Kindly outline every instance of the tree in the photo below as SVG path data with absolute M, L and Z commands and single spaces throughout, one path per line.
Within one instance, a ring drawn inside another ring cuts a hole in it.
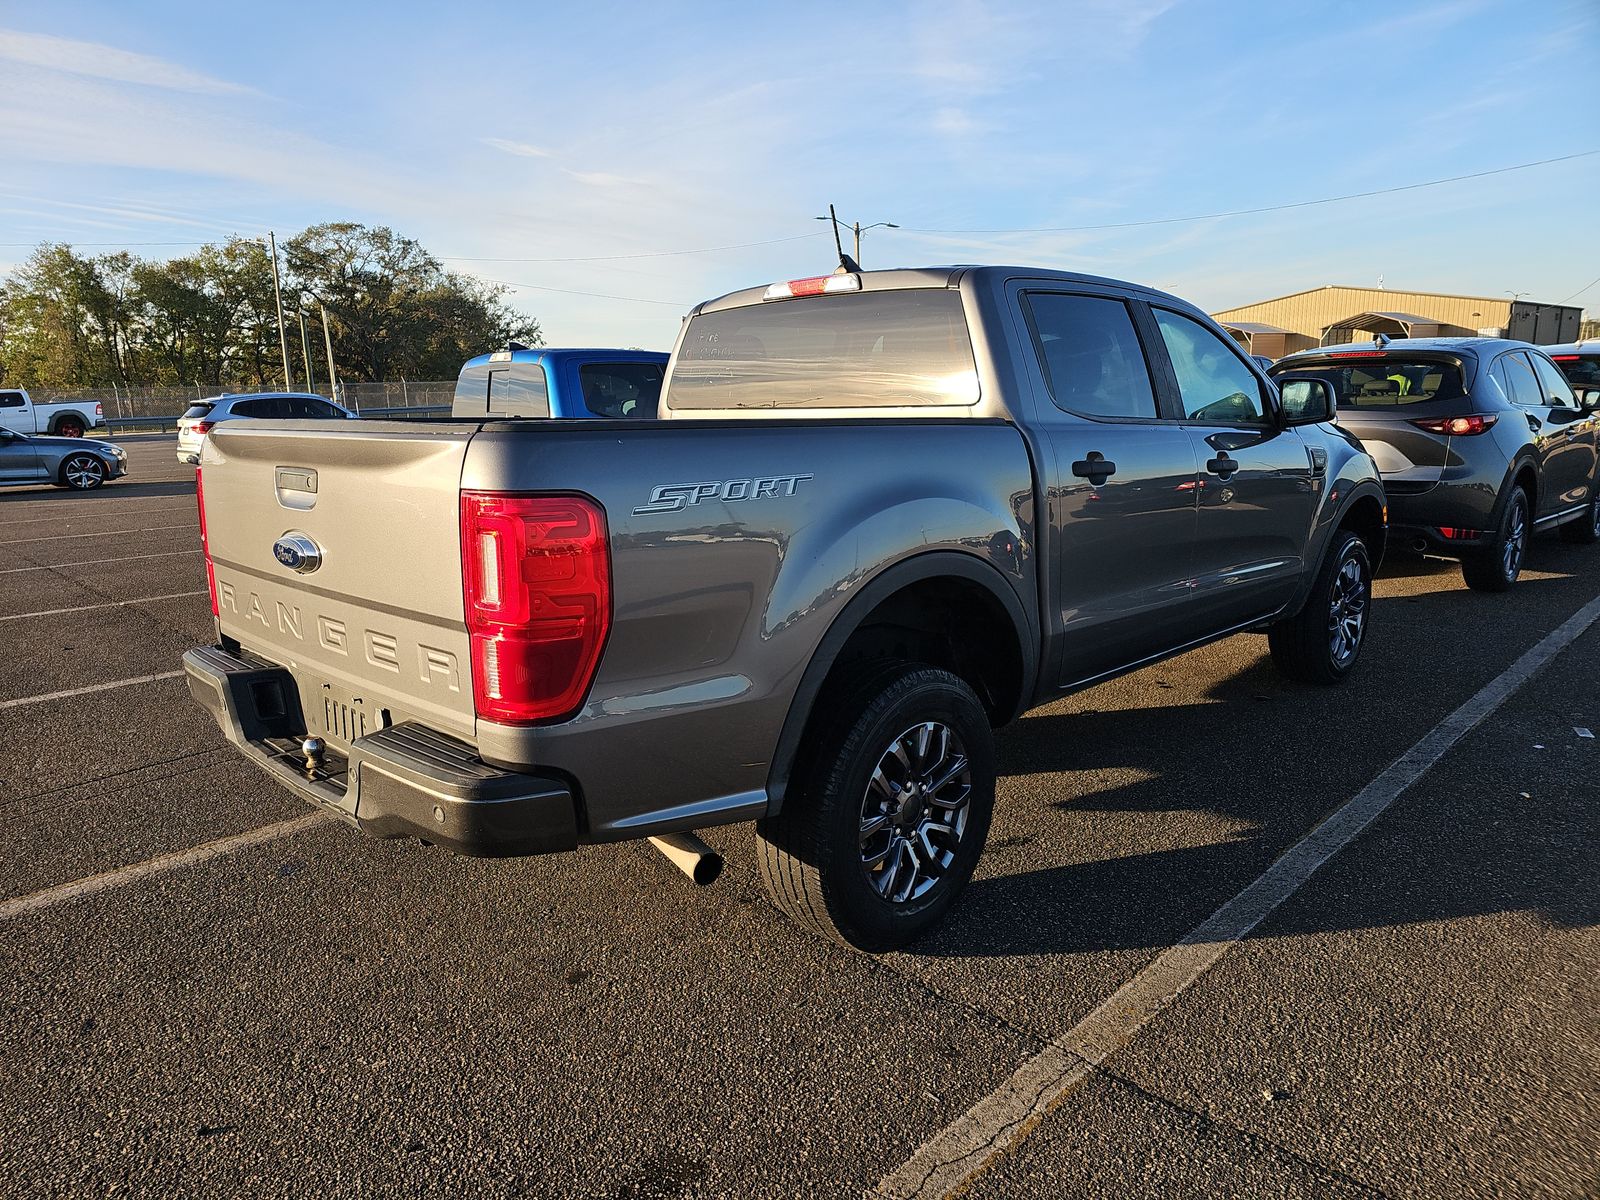
M 351 223 L 331 223 L 311 227 L 285 243 L 290 288 L 312 295 L 329 313 L 336 358 L 342 376 L 356 380 L 453 377 L 465 359 L 514 338 L 529 345 L 543 344 L 537 321 L 512 311 L 503 302 L 504 289 L 450 273 L 413 239 L 403 237 L 386 227 L 371 228 Z
M 43 244 L 0 287 L 0 378 L 17 385 L 60 388 L 202 383 L 215 387 L 279 387 L 281 367 L 271 265 L 264 243 L 237 237 L 167 261 L 142 261 L 125 252 L 87 258 L 66 245 Z M 503 301 L 504 289 L 449 272 L 415 241 L 386 229 L 336 222 L 312 227 L 286 242 L 285 318 L 292 326 L 302 293 L 311 299 L 305 314 L 316 317 L 316 300 L 326 305 L 339 374 L 353 380 L 451 378 L 465 359 L 514 338 L 532 346 L 543 342 L 537 321 L 513 311 Z

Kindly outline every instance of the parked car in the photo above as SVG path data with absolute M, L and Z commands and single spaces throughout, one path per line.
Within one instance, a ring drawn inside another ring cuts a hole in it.
M 580 418 L 655 418 L 668 354 L 633 350 L 509 348 L 473 358 L 462 367 L 454 395 L 451 415 L 470 418 L 490 416 Z
M 127 454 L 123 448 L 111 442 L 75 437 L 38 436 L 0 429 L 0 486 L 50 484 L 80 490 L 92 490 L 127 473 Z
M 1596 469 L 1597 394 L 1581 404 L 1566 377 L 1541 348 L 1503 339 L 1445 337 L 1345 345 L 1301 351 L 1276 362 L 1271 373 L 1278 380 L 1319 379 L 1329 383 L 1338 399 L 1340 425 L 1359 437 L 1377 461 L 1389 500 L 1392 537 L 1399 546 L 1460 560 L 1466 584 L 1478 590 L 1503 591 L 1517 579 L 1533 532 L 1558 526 L 1567 540 L 1587 543 L 1600 539 L 1600 500 Z
M 774 903 L 801 923 L 871 951 L 901 945 L 936 923 L 972 874 L 989 826 L 998 766 L 992 729 L 1047 701 L 1238 631 L 1266 629 L 1274 663 L 1293 678 L 1336 684 L 1356 666 L 1370 617 L 1371 575 L 1384 550 L 1383 491 L 1372 457 L 1335 424 L 1331 389 L 1315 378 L 1278 390 L 1203 311 L 1142 286 L 1042 269 L 945 267 L 841 274 L 737 291 L 691 311 L 667 371 L 660 421 L 646 425 L 484 419 L 430 424 L 366 421 L 317 433 L 258 421 L 218 426 L 201 452 L 201 513 L 218 640 L 183 657 L 191 689 L 236 747 L 291 790 L 379 837 L 412 836 L 477 855 L 532 854 L 655 835 L 694 851 L 697 828 L 755 820 L 762 875 Z
M 1273 364 L 1273 359 L 1268 356 L 1251 354 L 1250 357 L 1263 371 L 1269 370 Z
M 240 419 L 295 419 L 338 420 L 355 419 L 355 414 L 322 396 L 303 393 L 247 393 L 243 394 L 226 394 L 199 401 L 187 409 L 179 419 L 177 431 L 177 460 L 182 463 L 197 464 L 200 460 L 200 451 L 208 434 L 218 423 Z
M 43 434 L 71 438 L 83 437 L 88 429 L 105 427 L 102 404 L 94 401 L 72 401 L 35 404 L 24 389 L 0 389 L 0 428 L 23 434 Z
M 1542 346 L 1542 350 L 1548 354 L 1575 389 L 1600 389 L 1600 340 L 1588 340 L 1574 343 Z

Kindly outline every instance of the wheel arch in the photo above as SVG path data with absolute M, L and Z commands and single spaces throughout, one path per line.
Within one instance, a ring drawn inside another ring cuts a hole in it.
M 996 727 L 1007 723 L 1025 709 L 1037 683 L 1039 628 L 1013 587 L 1000 571 L 976 556 L 953 551 L 932 551 L 895 563 L 871 579 L 833 621 L 810 658 L 781 729 L 768 776 L 769 816 L 779 813 L 820 698 L 831 685 L 892 642 L 891 632 L 930 646 L 946 637 L 956 623 L 979 613 L 986 617 L 972 641 L 947 645 L 931 664 L 949 669 L 973 685 Z

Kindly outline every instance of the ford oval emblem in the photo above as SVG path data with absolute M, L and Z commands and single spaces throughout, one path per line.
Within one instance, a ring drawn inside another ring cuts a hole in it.
M 313 572 L 319 567 L 322 560 L 322 550 L 308 535 L 297 532 L 289 532 L 280 537 L 273 546 L 273 555 L 280 564 L 289 569 L 302 574 Z

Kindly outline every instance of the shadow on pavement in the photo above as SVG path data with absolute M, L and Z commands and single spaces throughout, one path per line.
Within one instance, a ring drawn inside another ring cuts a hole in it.
M 1002 801 L 1056 811 L 1059 821 L 1037 812 L 1025 821 L 1055 839 L 1093 826 L 1101 814 L 1130 853 L 974 880 L 946 925 L 908 953 L 931 957 L 984 957 L 1067 953 L 1167 946 L 1226 900 L 1524 650 L 1593 594 L 1592 579 L 1527 579 L 1508 597 L 1449 592 L 1381 597 L 1375 604 L 1372 637 L 1362 669 L 1342 687 L 1323 688 L 1286 682 L 1271 668 L 1262 639 L 1258 655 L 1195 699 L 1164 705 L 1160 697 L 1183 678 L 1181 658 L 1129 678 L 1125 686 L 1150 688 L 1150 706 L 1110 710 L 1041 711 L 1000 734 L 1001 770 L 1024 790 Z M 1561 927 L 1600 924 L 1600 894 L 1574 868 L 1522 870 L 1503 850 L 1471 849 L 1473 807 L 1489 827 L 1522 781 L 1496 782 L 1475 773 L 1463 781 L 1460 819 L 1437 820 L 1404 842 L 1411 859 L 1398 869 L 1418 877 L 1393 903 L 1367 896 L 1337 907 L 1317 906 L 1318 922 L 1287 930 L 1308 933 L 1445 919 L 1535 909 Z M 1589 785 L 1566 779 L 1548 789 L 1553 802 L 1508 836 L 1528 834 L 1543 816 L 1558 820 L 1551 843 L 1569 846 L 1582 817 L 1553 811 L 1579 802 Z M 1188 811 L 1221 815 L 1238 836 L 1205 844 L 1148 850 L 1151 841 L 1193 836 Z M 1473 867 L 1442 887 L 1429 886 L 1435 855 L 1453 840 Z M 1097 774 L 1110 770 L 1131 781 L 1108 790 L 1078 791 Z M 1463 611 L 1475 615 L 1473 644 L 1438 636 L 1460 624 Z M 1481 739 L 1480 731 L 1453 751 L 1453 760 Z M 997 866 L 1011 847 L 990 842 Z M 1139 814 L 1163 814 L 1159 826 Z
M 84 504 L 101 503 L 110 505 L 131 499 L 191 495 L 196 492 L 193 480 L 145 483 L 116 481 L 90 492 L 80 492 L 49 487 L 12 489 L 0 494 L 0 509 L 8 502 L 54 502 L 64 505 L 80 506 Z

